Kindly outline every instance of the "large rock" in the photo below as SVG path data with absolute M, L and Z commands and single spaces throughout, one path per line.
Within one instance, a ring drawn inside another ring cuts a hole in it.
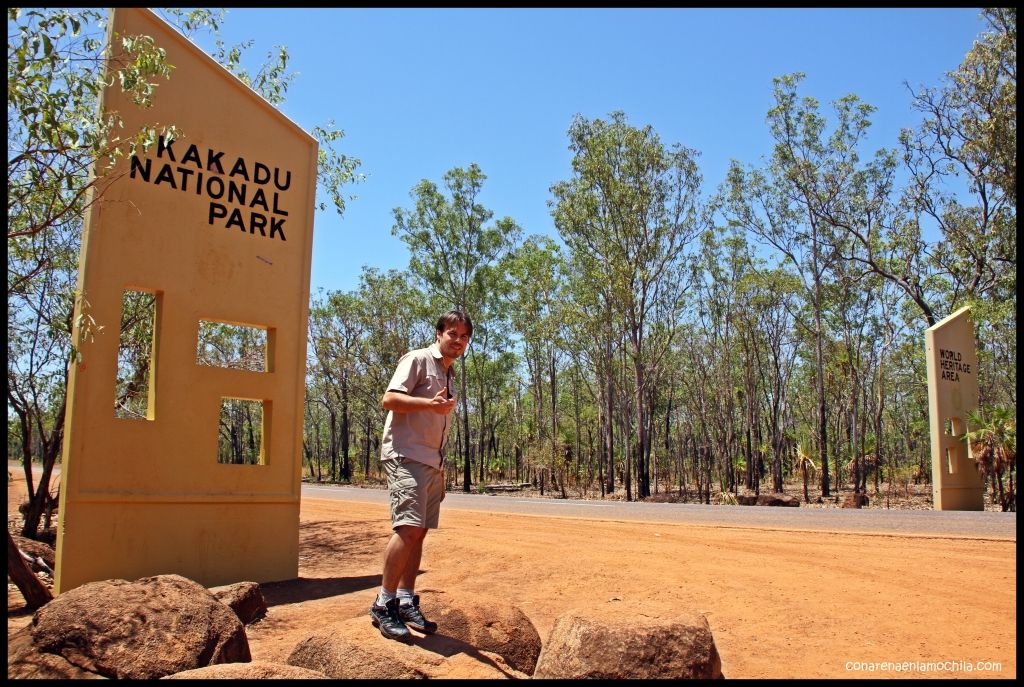
M 421 596 L 421 607 L 426 617 L 438 623 L 438 633 L 461 641 L 470 646 L 498 654 L 513 668 L 528 675 L 533 674 L 542 646 L 542 641 L 534 625 L 520 608 L 504 600 L 485 596 L 431 591 Z
M 267 605 L 259 584 L 250 580 L 233 584 L 210 588 L 210 593 L 219 601 L 230 607 L 235 613 L 243 624 L 247 625 L 265 616 L 267 612 Z
M 163 679 L 315 679 L 328 679 L 327 675 L 319 672 L 295 666 L 277 663 L 261 661 L 254 661 L 249 663 L 234 663 L 213 665 L 184 671 L 160 678 Z
M 509 666 L 501 655 L 478 649 L 460 640 L 444 635 L 440 629 L 437 634 L 425 636 L 415 633 L 410 644 L 384 638 L 372 624 L 369 615 L 361 615 L 322 628 L 298 644 L 287 660 L 288 664 L 324 673 L 331 678 L 346 679 L 399 679 L 460 677 L 488 679 L 505 678 L 525 679 L 530 676 Z
M 37 610 L 28 629 L 32 639 L 32 648 L 8 666 L 8 677 L 22 677 L 22 671 L 31 672 L 44 660 L 39 654 L 59 656 L 80 670 L 110 678 L 151 679 L 212 664 L 251 661 L 251 656 L 243 625 L 232 610 L 215 599 L 202 585 L 178 575 L 160 575 L 135 581 L 111 580 L 89 583 L 66 592 Z
M 59 655 L 40 652 L 34 646 L 30 627 L 26 627 L 8 636 L 8 679 L 104 679 L 104 676 L 80 668 Z
M 751 494 L 738 494 L 737 499 L 739 505 L 775 506 L 794 507 L 799 507 L 800 503 L 799 498 L 792 495 L 777 493 Z
M 720 658 L 706 617 L 693 613 L 682 613 L 670 608 L 639 608 L 634 605 L 617 603 L 589 608 L 571 610 L 556 619 L 538 662 L 533 678 L 609 679 L 706 679 L 723 677 Z

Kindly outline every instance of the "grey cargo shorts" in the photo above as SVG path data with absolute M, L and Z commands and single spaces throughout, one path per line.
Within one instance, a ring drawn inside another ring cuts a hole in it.
M 382 459 L 381 463 L 386 475 L 390 496 L 390 510 L 392 522 L 392 529 L 405 525 L 429 529 L 438 528 L 440 504 L 445 498 L 444 471 L 404 457 Z

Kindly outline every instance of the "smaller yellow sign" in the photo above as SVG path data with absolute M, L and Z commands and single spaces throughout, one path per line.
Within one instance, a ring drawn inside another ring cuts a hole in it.
M 975 462 L 968 454 L 968 447 L 962 436 L 969 430 L 965 421 L 966 413 L 978 407 L 979 398 L 978 369 L 973 327 L 970 318 L 970 309 L 966 307 L 959 310 L 926 331 L 926 352 L 932 461 L 933 504 L 934 510 L 984 510 L 984 487 Z

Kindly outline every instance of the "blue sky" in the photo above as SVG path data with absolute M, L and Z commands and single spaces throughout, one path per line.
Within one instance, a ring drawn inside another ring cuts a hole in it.
M 228 45 L 253 38 L 248 64 L 253 67 L 276 45 L 288 46 L 291 70 L 298 73 L 280 110 L 307 131 L 332 119 L 346 133 L 339 150 L 361 160 L 365 181 L 350 188 L 352 199 L 342 219 L 332 210 L 316 214 L 311 289 L 355 290 L 362 266 L 402 270 L 409 264 L 406 246 L 391 234 L 394 207 L 412 208 L 411 188 L 424 177 L 440 184 L 446 170 L 477 163 L 487 177 L 480 200 L 497 218 L 510 216 L 529 234 L 557 235 L 549 213 L 550 185 L 571 176 L 567 131 L 574 115 L 606 119 L 611 111 L 622 110 L 632 126 L 651 125 L 666 145 L 677 143 L 696 149 L 707 195 L 723 181 L 731 159 L 758 165 L 772 150 L 764 115 L 772 106 L 772 79 L 798 70 L 808 74 L 798 93 L 816 98 L 828 114 L 832 100 L 852 92 L 876 107 L 869 150 L 896 145 L 899 130 L 919 121 L 904 84 L 938 86 L 944 73 L 957 67 L 985 25 L 975 8 L 909 9 L 515 9 L 229 9 L 221 31 Z

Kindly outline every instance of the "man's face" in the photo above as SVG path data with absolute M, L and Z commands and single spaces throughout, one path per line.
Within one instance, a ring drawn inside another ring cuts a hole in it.
M 449 326 L 444 330 L 437 333 L 437 342 L 440 350 L 443 356 L 450 359 L 455 359 L 461 356 L 465 351 L 471 338 L 467 327 L 464 323 L 458 322 L 453 325 Z

